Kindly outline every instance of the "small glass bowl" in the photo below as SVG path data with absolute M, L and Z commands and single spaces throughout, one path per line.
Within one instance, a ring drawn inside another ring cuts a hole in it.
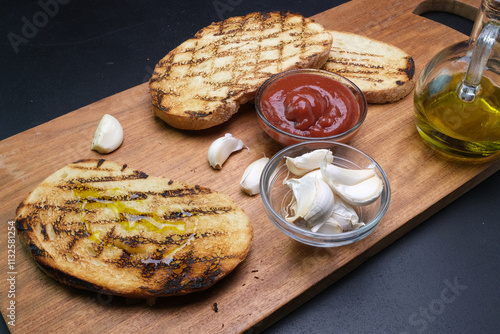
M 341 143 L 326 141 L 316 141 L 296 144 L 285 148 L 272 157 L 264 169 L 260 181 L 260 191 L 266 213 L 275 226 L 288 236 L 304 244 L 320 247 L 334 247 L 349 244 L 364 238 L 372 232 L 386 212 L 389 206 L 391 194 L 389 182 L 385 173 L 377 162 L 361 151 L 351 146 Z M 341 167 L 352 169 L 362 169 L 374 166 L 377 174 L 383 181 L 383 190 L 379 198 L 372 204 L 354 207 L 360 219 L 366 225 L 358 229 L 337 234 L 329 234 L 313 232 L 290 223 L 284 219 L 286 206 L 292 197 L 292 192 L 289 187 L 283 184 L 284 179 L 294 177 L 288 171 L 285 162 L 285 157 L 295 157 L 317 149 L 330 149 L 334 156 L 333 163 Z
M 365 119 L 367 114 L 367 104 L 365 96 L 359 88 L 350 80 L 340 75 L 328 71 L 316 69 L 300 69 L 296 70 L 290 70 L 274 75 L 265 82 L 258 90 L 255 100 L 255 106 L 258 116 L 259 123 L 262 129 L 272 138 L 284 146 L 287 146 L 307 141 L 323 141 L 327 140 L 345 143 L 349 142 L 357 133 Z M 265 118 L 261 106 L 261 99 L 264 92 L 276 81 L 285 77 L 302 73 L 305 74 L 314 74 L 328 77 L 346 86 L 353 94 L 359 106 L 359 116 L 357 121 L 351 128 L 344 132 L 333 136 L 317 137 L 308 137 L 289 133 L 275 126 Z

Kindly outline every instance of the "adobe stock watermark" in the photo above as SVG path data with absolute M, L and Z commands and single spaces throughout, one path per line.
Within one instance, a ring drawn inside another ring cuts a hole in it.
M 6 310 L 2 310 L 2 311 L 6 318 L 7 325 L 14 327 L 16 324 L 16 284 L 17 278 L 16 255 L 16 229 L 14 221 L 9 221 L 7 231 L 7 261 L 8 265 L 6 275 L 7 273 L 8 290 L 6 295 L 9 301 Z
M 409 323 L 417 333 L 424 333 L 429 327 L 437 318 L 437 317 L 445 312 L 448 305 L 454 303 L 463 291 L 467 290 L 467 286 L 459 283 L 458 277 L 455 277 L 452 282 L 446 279 L 443 282 L 445 286 L 441 291 L 438 298 L 431 300 L 425 308 L 421 306 L 417 312 L 413 312 L 408 318 Z M 399 334 L 409 334 L 413 331 L 405 331 Z
M 224 13 L 228 12 L 232 12 L 236 7 L 242 3 L 242 0 L 228 0 L 222 1 L 218 0 L 214 0 L 212 4 L 216 12 L 218 17 L 220 21 L 224 20 Z
M 23 44 L 26 44 L 38 34 L 40 28 L 44 27 L 48 24 L 49 20 L 59 13 L 60 5 L 68 4 L 70 0 L 39 0 L 37 5 L 41 8 L 33 14 L 30 19 L 24 15 L 21 19 L 22 25 L 19 33 L 10 32 L 6 35 L 16 55 L 19 51 L 19 47 Z

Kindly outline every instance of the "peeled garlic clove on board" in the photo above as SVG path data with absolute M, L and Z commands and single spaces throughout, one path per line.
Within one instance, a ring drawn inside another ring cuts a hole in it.
M 306 177 L 308 178 L 290 179 L 283 182 L 292 189 L 295 203 L 291 205 L 293 216 L 286 216 L 286 220 L 293 223 L 297 220 L 301 219 L 305 220 L 310 227 L 314 226 L 325 221 L 333 213 L 334 196 L 329 186 L 323 180 L 316 178 Z
M 381 179 L 377 176 L 374 176 L 354 185 L 348 185 L 331 182 L 329 184 L 332 188 L 343 200 L 352 205 L 367 205 L 373 203 L 380 195 L 383 189 L 383 184 Z
M 114 117 L 106 113 L 102 118 L 95 132 L 90 150 L 94 150 L 100 153 L 109 153 L 115 150 L 122 144 L 123 140 L 123 129 L 119 121 Z
M 238 139 L 233 137 L 230 133 L 226 133 L 224 137 L 219 138 L 214 141 L 209 148 L 208 153 L 208 160 L 211 167 L 215 169 L 221 169 L 223 164 L 232 153 L 241 150 L 244 146 L 243 142 Z
M 240 184 L 241 189 L 247 194 L 252 196 L 258 194 L 260 191 L 260 180 L 262 172 L 265 166 L 270 159 L 266 157 L 257 160 L 251 163 L 245 170 L 241 179 Z
M 327 149 L 318 149 L 294 158 L 286 157 L 286 165 L 289 171 L 296 175 L 301 176 L 315 169 L 319 169 L 321 162 L 326 160 L 326 162 L 331 163 L 333 160 L 333 155 L 331 151 Z

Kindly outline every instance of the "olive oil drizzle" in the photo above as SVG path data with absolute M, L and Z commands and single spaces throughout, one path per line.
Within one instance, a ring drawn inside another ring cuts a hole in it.
M 163 255 L 160 259 L 154 259 L 150 256 L 147 258 L 143 258 L 142 257 L 141 262 L 145 264 L 154 264 L 155 267 L 161 263 L 165 263 L 166 265 L 170 265 L 172 262 L 176 253 L 183 249 L 187 246 L 189 246 L 196 236 L 196 224 L 192 233 L 191 233 L 184 243 L 175 248 L 167 254 Z
M 136 200 L 141 196 L 132 194 L 125 197 L 119 194 L 119 190 L 116 191 L 120 200 L 116 200 L 113 196 L 105 195 L 97 189 L 92 187 L 79 185 L 73 188 L 73 193 L 78 200 L 80 207 L 83 221 L 86 225 L 90 236 L 89 239 L 97 243 L 102 243 L 100 236 L 102 232 L 98 230 L 94 231 L 90 228 L 90 224 L 85 217 L 87 211 L 99 209 L 111 209 L 115 214 L 117 220 L 125 230 L 130 231 L 136 230 L 140 225 L 153 232 L 160 233 L 170 230 L 183 233 L 186 228 L 186 224 L 183 220 L 173 221 L 168 221 L 163 219 L 155 213 L 147 212 L 142 212 L 126 205 L 126 200 Z M 181 216 L 185 216 L 183 213 Z
M 135 194 L 128 194 L 124 196 L 119 189 L 108 191 L 106 195 L 102 191 L 84 184 L 71 188 L 74 194 L 80 207 L 82 221 L 85 225 L 89 240 L 100 246 L 106 246 L 119 248 L 131 255 L 135 256 L 137 260 L 145 265 L 153 265 L 155 267 L 161 264 L 170 265 L 174 259 L 174 255 L 189 245 L 195 240 L 197 227 L 196 220 L 192 232 L 184 237 L 181 243 L 172 249 L 158 257 L 153 254 L 145 253 L 143 247 L 131 247 L 117 241 L 110 243 L 105 241 L 106 236 L 103 236 L 103 231 L 98 229 L 92 228 L 90 221 L 86 218 L 86 213 L 92 210 L 107 209 L 111 209 L 115 214 L 117 220 L 124 229 L 128 231 L 136 230 L 140 225 L 153 232 L 160 233 L 167 231 L 172 231 L 182 234 L 186 233 L 186 225 L 185 221 L 181 220 L 172 221 L 163 219 L 155 213 L 146 212 L 142 212 L 126 205 L 126 201 L 133 200 L 135 201 L 142 200 L 142 196 Z M 192 213 L 182 211 L 175 217 L 192 217 Z

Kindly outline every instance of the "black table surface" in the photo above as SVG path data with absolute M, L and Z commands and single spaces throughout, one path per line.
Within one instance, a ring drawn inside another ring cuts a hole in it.
M 148 81 L 156 62 L 171 49 L 211 22 L 255 11 L 288 10 L 310 16 L 346 2 L 339 0 L 277 0 L 269 1 L 217 0 L 192 2 L 149 0 L 72 1 L 68 0 L 9 1 L 0 4 L 0 49 L 0 140 L 4 139 L 96 101 Z M 498 282 L 500 277 L 500 173 L 498 172 L 405 235 L 343 278 L 268 328 L 254 328 L 271 333 L 500 333 L 500 290 Z M 426 17 L 442 22 L 468 35 L 473 22 L 450 15 L 430 12 Z M 0 331 L 8 331 L 6 324 L 0 322 Z

